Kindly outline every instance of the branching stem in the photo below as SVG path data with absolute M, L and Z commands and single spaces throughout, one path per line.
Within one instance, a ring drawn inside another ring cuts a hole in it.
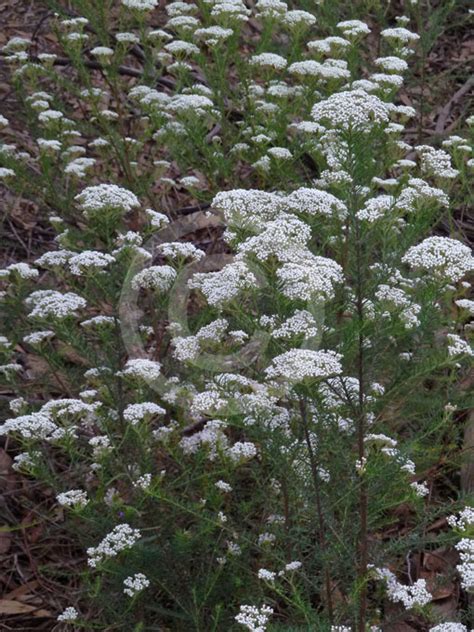
M 315 493 L 316 509 L 318 520 L 318 539 L 321 552 L 326 551 L 325 523 L 321 500 L 320 481 L 318 471 L 318 465 L 317 458 L 314 452 L 309 431 L 306 400 L 302 398 L 299 401 L 303 429 L 310 462 L 310 466 Z M 329 569 L 324 561 L 324 575 L 325 589 L 328 612 L 330 623 L 333 621 L 333 612 L 331 584 Z

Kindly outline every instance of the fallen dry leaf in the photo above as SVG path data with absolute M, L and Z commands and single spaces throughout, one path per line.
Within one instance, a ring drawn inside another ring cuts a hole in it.
M 32 614 L 38 617 L 50 617 L 53 615 L 48 611 L 43 609 L 39 609 L 35 606 L 28 605 L 17 601 L 5 599 L 0 599 L 0 614 L 7 615 L 27 614 L 28 613 Z
M 37 580 L 32 580 L 28 582 L 19 586 L 8 593 L 4 598 L 6 600 L 13 600 L 17 598 L 23 597 L 27 593 L 28 593 L 38 587 L 39 583 Z

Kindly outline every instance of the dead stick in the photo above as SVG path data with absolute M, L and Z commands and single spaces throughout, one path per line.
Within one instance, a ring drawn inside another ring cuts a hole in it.
M 447 103 L 442 109 L 438 117 L 435 130 L 436 134 L 441 134 L 445 129 L 447 120 L 454 105 L 461 100 L 464 95 L 469 92 L 474 85 L 474 77 L 470 77 L 465 83 L 451 98 Z

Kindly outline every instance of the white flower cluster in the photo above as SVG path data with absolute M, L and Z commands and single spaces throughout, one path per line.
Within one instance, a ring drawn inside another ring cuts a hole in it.
M 129 359 L 120 375 L 148 381 L 146 380 L 157 380 L 161 375 L 161 365 L 159 362 L 143 358 Z
M 91 158 L 84 157 L 80 157 L 71 161 L 65 166 L 64 171 L 65 174 L 73 175 L 78 178 L 84 178 L 91 169 L 97 162 L 95 159 Z
M 189 259 L 196 262 L 202 259 L 205 255 L 204 251 L 196 247 L 191 242 L 166 242 L 168 243 L 161 244 L 156 248 L 156 252 L 163 256 L 172 260 Z
M 417 208 L 425 203 L 435 204 L 446 207 L 449 207 L 449 198 L 441 189 L 429 186 L 423 179 L 415 178 L 410 178 L 407 186 L 402 189 L 396 201 L 395 207 L 403 211 L 410 212 L 415 212 Z
M 16 275 L 22 279 L 28 280 L 35 279 L 39 276 L 39 272 L 28 264 L 23 262 L 11 264 L 4 269 L 0 271 L 0 279 L 6 277 L 10 277 L 10 278 L 14 275 Z
M 130 9 L 140 11 L 149 11 L 157 7 L 158 3 L 158 0 L 121 0 L 122 5 Z
M 221 307 L 225 304 L 235 299 L 241 291 L 255 287 L 257 280 L 255 276 L 243 261 L 235 261 L 225 266 L 220 270 L 216 272 L 202 273 L 195 273 L 188 283 L 190 289 L 200 289 L 210 306 Z
M 331 128 L 339 128 L 344 130 L 369 131 L 374 127 L 386 124 L 389 120 L 389 107 L 375 95 L 370 95 L 362 90 L 354 90 L 336 93 L 315 105 L 311 112 L 312 117 L 316 122 L 324 124 L 328 122 Z
M 273 193 L 257 190 L 235 189 L 230 191 L 221 192 L 216 195 L 212 202 L 212 207 L 222 213 L 226 224 L 233 228 L 237 227 L 254 231 L 258 231 L 263 229 L 268 221 L 275 219 L 284 208 L 283 198 Z
M 265 532 L 261 534 L 260 534 L 257 542 L 259 546 L 262 546 L 271 545 L 276 542 L 276 538 L 275 534 Z
M 102 271 L 116 260 L 109 254 L 90 250 L 86 250 L 78 254 L 70 257 L 69 262 L 70 270 L 73 275 L 80 276 L 92 272 Z
M 448 354 L 450 357 L 454 357 L 462 355 L 474 356 L 474 350 L 469 343 L 456 334 L 447 334 L 448 346 Z
M 199 48 L 192 43 L 180 40 L 173 40 L 164 46 L 166 51 L 178 57 L 181 56 L 191 56 L 199 53 Z
M 71 292 L 62 293 L 54 290 L 37 290 L 31 294 L 25 299 L 25 303 L 31 310 L 28 316 L 31 319 L 37 318 L 42 319 L 62 320 L 69 317 L 77 315 L 77 311 L 85 308 L 87 304 L 85 299 L 75 293 Z
M 263 568 L 262 568 L 258 570 L 257 577 L 260 579 L 270 583 L 274 581 L 276 577 L 276 573 L 267 569 Z
M 271 366 L 266 369 L 265 373 L 268 378 L 282 378 L 291 383 L 295 383 L 300 382 L 306 379 L 323 379 L 342 373 L 342 367 L 340 363 L 341 356 L 333 351 L 316 351 L 308 349 L 292 349 L 272 359 Z
M 371 444 L 375 445 L 379 447 L 386 447 L 395 448 L 397 445 L 397 441 L 383 434 L 376 434 L 370 433 L 366 435 L 364 440 L 366 444 Z
M 242 242 L 237 246 L 238 256 L 240 260 L 249 256 L 253 256 L 260 261 L 265 261 L 271 257 L 275 257 L 281 261 L 288 260 L 289 253 L 300 252 L 311 237 L 311 230 L 309 226 L 294 216 L 286 213 L 281 213 L 277 219 L 267 222 L 266 226 L 258 235 L 252 236 Z
M 229 493 L 232 492 L 232 486 L 226 482 L 222 480 L 220 480 L 215 483 L 215 487 L 221 491 L 225 493 Z
M 173 357 L 182 362 L 188 362 L 197 358 L 201 351 L 199 339 L 195 336 L 179 336 L 174 338 L 173 339 Z
M 455 622 L 446 622 L 437 625 L 431 628 L 430 628 L 429 632 L 469 632 L 467 627 L 461 623 Z
M 459 554 L 462 563 L 456 566 L 457 570 L 461 578 L 461 585 L 466 591 L 473 592 L 474 590 L 474 538 L 467 538 L 467 537 L 460 540 L 455 547 Z
M 45 253 L 35 261 L 36 264 L 42 267 L 47 269 L 56 267 L 60 268 L 67 264 L 71 258 L 75 253 L 69 250 L 61 249 L 62 250 L 49 251 Z
M 133 425 L 136 425 L 140 422 L 146 419 L 150 419 L 152 417 L 165 414 L 167 412 L 162 407 L 152 402 L 145 402 L 143 403 L 131 404 L 126 407 L 123 414 L 125 420 Z
M 450 527 L 466 535 L 455 546 L 460 555 L 461 563 L 456 567 L 461 577 L 461 584 L 464 589 L 470 592 L 474 591 L 474 538 L 467 535 L 472 535 L 472 529 L 474 525 L 474 508 L 468 506 L 459 512 L 459 516 L 453 515 L 448 517 L 447 521 Z
M 342 201 L 330 193 L 313 188 L 302 187 L 294 191 L 282 199 L 287 209 L 295 213 L 301 213 L 310 216 L 317 215 L 331 217 L 336 217 L 343 220 L 347 215 L 347 207 Z
M 386 568 L 374 568 L 377 577 L 385 582 L 386 584 L 388 598 L 394 603 L 401 602 L 407 610 L 416 607 L 421 607 L 431 602 L 432 596 L 426 588 L 426 580 L 420 579 L 408 586 L 401 584 L 390 570 Z
M 223 318 L 219 318 L 204 326 L 200 328 L 196 335 L 197 339 L 201 341 L 221 341 L 224 334 L 227 330 L 229 324 L 227 320 Z
M 235 615 L 235 620 L 241 625 L 251 632 L 265 632 L 268 623 L 270 618 L 273 613 L 273 609 L 271 607 L 264 605 L 259 608 L 255 606 L 247 605 L 240 605 L 239 614 Z
M 137 573 L 132 576 L 127 577 L 124 581 L 123 584 L 125 588 L 123 592 L 127 595 L 131 597 L 135 597 L 139 593 L 145 589 L 150 586 L 150 582 L 147 578 L 143 573 Z
M 366 23 L 359 20 L 345 20 L 347 21 L 342 21 L 337 24 L 337 27 L 343 32 L 346 37 L 356 37 L 369 34 L 371 32 L 369 28 Z
M 411 267 L 420 269 L 430 273 L 439 278 L 452 282 L 457 282 L 468 272 L 474 269 L 474 258 L 469 247 L 457 240 L 446 237 L 433 236 L 426 239 L 419 244 L 410 248 L 404 256 L 402 261 Z
M 67 623 L 75 621 L 78 619 L 79 615 L 78 611 L 73 607 L 69 606 L 63 610 L 63 612 L 58 615 L 57 620 L 59 622 L 63 622 Z
M 164 214 L 156 211 L 152 209 L 146 209 L 145 212 L 149 220 L 152 227 L 157 229 L 161 229 L 166 225 L 170 223 L 168 217 Z
M 279 18 L 283 16 L 287 13 L 288 7 L 286 3 L 280 0 L 257 0 L 255 7 L 256 11 L 256 16 L 262 18 Z
M 192 402 L 190 408 L 191 415 L 197 419 L 203 415 L 209 416 L 213 414 L 221 413 L 227 404 L 227 399 L 221 396 L 221 393 L 215 388 L 211 386 L 209 389 L 195 394 L 192 398 Z
M 180 361 L 190 361 L 196 358 L 201 351 L 202 347 L 205 347 L 207 343 L 213 344 L 221 342 L 228 328 L 228 320 L 220 318 L 213 321 L 207 325 L 203 326 L 194 336 L 178 337 L 173 338 L 173 343 L 174 349 L 173 356 Z
M 201 40 L 210 47 L 216 46 L 228 39 L 233 35 L 234 31 L 231 29 L 218 26 L 211 26 L 209 27 L 196 29 L 194 32 L 194 36 L 197 40 Z
M 56 499 L 61 506 L 70 507 L 75 507 L 82 508 L 87 505 L 88 501 L 87 493 L 83 490 L 78 489 L 74 489 L 66 492 L 61 493 L 56 496 Z
M 212 461 L 216 459 L 219 451 L 225 451 L 228 446 L 228 441 L 224 432 L 226 424 L 219 420 L 211 420 L 207 422 L 202 430 L 195 433 L 190 436 L 186 436 L 181 440 L 180 445 L 183 450 L 184 454 L 194 454 L 203 446 L 209 450 L 209 459 Z
M 389 56 L 385 57 L 381 57 L 376 59 L 374 63 L 379 66 L 384 70 L 388 72 L 393 72 L 401 74 L 408 69 L 408 65 L 406 61 L 400 57 L 394 56 Z
M 329 55 L 334 53 L 337 51 L 343 51 L 350 46 L 350 42 L 346 39 L 339 36 L 330 36 L 320 40 L 313 40 L 308 42 L 307 45 L 308 48 L 311 52 L 319 54 L 325 54 Z
M 35 412 L 6 420 L 0 427 L 0 436 L 10 433 L 17 433 L 22 437 L 26 439 L 31 439 L 53 441 L 62 437 L 65 431 L 57 426 L 53 421 L 49 415 L 39 412 Z
M 21 472 L 23 470 L 27 470 L 35 465 L 35 459 L 42 455 L 38 452 L 24 452 L 16 455 L 13 460 L 12 469 L 15 471 Z
M 317 78 L 321 81 L 338 80 L 345 80 L 350 78 L 350 72 L 347 68 L 347 62 L 344 60 L 339 60 L 327 59 L 322 63 L 312 60 L 305 60 L 292 63 L 288 69 L 289 75 L 294 75 L 303 79 L 307 77 L 313 77 Z
M 437 150 L 430 146 L 426 145 L 415 146 L 415 148 L 421 158 L 421 170 L 422 172 L 435 177 L 452 179 L 459 175 L 459 171 L 452 168 L 450 155 L 446 152 L 442 150 Z
M 292 10 L 286 12 L 283 17 L 283 22 L 288 26 L 294 29 L 303 27 L 308 28 L 316 23 L 316 19 L 314 15 L 306 11 L 300 10 Z
M 362 209 L 356 213 L 357 218 L 363 221 L 367 221 L 368 223 L 372 223 L 380 219 L 386 218 L 394 204 L 395 200 L 391 195 L 380 195 L 367 201 Z
M 85 329 L 93 331 L 98 329 L 102 329 L 114 327 L 117 322 L 115 318 L 111 316 L 99 315 L 90 318 L 85 320 L 80 323 L 80 326 Z
M 420 39 L 420 37 L 418 34 L 414 33 L 403 27 L 394 27 L 392 28 L 388 28 L 381 31 L 381 36 L 390 41 L 398 44 L 399 43 L 406 45 L 412 44 Z
M 115 209 L 119 210 L 124 214 L 135 208 L 140 206 L 138 199 L 131 191 L 113 184 L 99 184 L 101 185 L 91 186 L 86 188 L 79 194 L 75 198 L 86 217 L 89 218 L 100 212 L 104 212 L 111 209 Z
M 0 170 L 0 180 L 3 179 L 4 179 L 16 176 L 15 175 L 15 171 L 14 170 L 9 168 L 1 167 Z
M 69 398 L 63 398 L 61 399 L 51 400 L 42 406 L 40 413 L 51 415 L 55 419 L 63 420 L 69 416 L 70 418 L 74 417 L 94 419 L 96 408 L 100 406 L 100 403 L 89 404 L 79 399 Z
M 238 23 L 248 21 L 251 11 L 247 8 L 242 0 L 212 0 L 207 4 L 213 4 L 213 7 L 211 11 L 211 17 L 215 18 L 217 21 L 221 20 L 227 24 L 230 21 L 234 21 Z
M 287 60 L 283 57 L 279 55 L 272 53 L 262 53 L 257 55 L 252 56 L 249 61 L 250 65 L 259 67 L 264 68 L 271 68 L 277 70 L 282 70 L 286 68 L 287 64 Z
M 286 258 L 291 260 L 283 264 L 277 271 L 277 276 L 281 284 L 281 293 L 291 299 L 296 299 L 324 301 L 333 298 L 335 293 L 335 286 L 343 281 L 343 273 L 342 268 L 338 263 L 331 259 L 314 255 L 308 250 L 294 251 L 287 254 Z
M 308 310 L 296 310 L 295 313 L 286 320 L 280 325 L 271 331 L 271 337 L 278 339 L 290 339 L 296 336 L 303 336 L 303 339 L 307 339 L 316 336 L 318 333 L 318 329 L 313 315 Z
M 452 515 L 447 518 L 447 522 L 450 527 L 462 531 L 467 530 L 469 527 L 474 526 L 474 508 L 468 506 L 459 512 L 459 515 Z
M 197 116 L 202 117 L 212 113 L 214 106 L 213 102 L 206 96 L 194 94 L 180 94 L 171 98 L 167 108 L 172 113 L 183 116 Z
M 471 314 L 469 315 L 474 315 L 474 301 L 469 299 L 459 299 L 455 301 L 455 303 L 458 307 L 469 312 Z
M 430 490 L 429 489 L 426 483 L 420 483 L 415 481 L 415 482 L 410 483 L 410 487 L 414 490 L 417 495 L 421 497 L 424 497 L 428 495 Z
M 140 531 L 131 527 L 126 523 L 118 525 L 108 534 L 107 534 L 97 547 L 91 547 L 87 548 L 88 562 L 89 567 L 96 568 L 102 562 L 108 558 L 115 557 L 122 551 L 131 548 L 138 540 L 141 536 Z
M 257 447 L 251 442 L 237 442 L 227 450 L 226 453 L 233 463 L 238 464 L 249 460 L 253 458 L 257 455 Z
M 421 310 L 419 305 L 412 302 L 407 293 L 402 289 L 386 284 L 382 284 L 377 287 L 375 294 L 376 299 L 382 303 L 385 311 L 382 313 L 382 317 L 392 318 L 391 309 L 394 309 L 399 312 L 399 316 L 407 329 L 412 329 L 420 324 L 418 316 Z
M 18 373 L 22 371 L 23 369 L 22 365 L 18 363 L 6 363 L 8 364 L 1 365 L 0 368 L 0 373 L 1 373 L 8 378 L 12 376 L 12 374 Z
M 172 286 L 176 279 L 177 275 L 175 269 L 167 265 L 162 265 L 160 266 L 152 266 L 144 269 L 135 275 L 132 280 L 131 285 L 133 289 L 137 290 L 141 289 L 154 290 L 161 292 L 167 292 Z

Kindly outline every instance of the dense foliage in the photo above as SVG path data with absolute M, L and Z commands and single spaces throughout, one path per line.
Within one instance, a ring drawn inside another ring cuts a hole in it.
M 465 325 L 474 312 L 467 275 L 474 269 L 472 253 L 456 234 L 432 236 L 432 228 L 450 214 L 450 195 L 467 196 L 472 165 L 472 137 L 450 136 L 440 147 L 405 142 L 404 129 L 416 112 L 396 99 L 420 38 L 409 26 L 420 22 L 416 3 L 388 26 L 340 19 L 336 3 L 299 3 L 295 9 L 277 0 L 203 0 L 167 3 L 164 28 L 153 24 L 157 0 L 122 0 L 118 3 L 77 0 L 72 17 L 59 5 L 54 31 L 65 56 L 32 49 L 30 41 L 14 37 L 3 50 L 25 108 L 32 144 L 28 151 L 5 142 L 0 147 L 0 178 L 14 194 L 34 200 L 56 231 L 55 244 L 33 262 L 17 261 L 0 271 L 2 311 L 1 375 L 16 391 L 0 431 L 16 451 L 15 469 L 54 490 L 51 527 L 73 534 L 84 560 L 77 600 L 67 602 L 57 620 L 78 630 L 266 630 L 377 631 L 414 613 L 433 632 L 466 632 L 469 613 L 447 623 L 431 605 L 439 585 L 410 573 L 409 556 L 440 543 L 454 544 L 461 555 L 457 571 L 464 592 L 474 590 L 474 516 L 470 501 L 447 494 L 462 430 L 455 412 L 469 407 L 469 393 L 459 386 L 474 356 Z M 19 345 L 42 362 L 33 378 L 15 359 Z M 451 528 L 432 534 L 426 526 L 446 514 Z M 365 39 L 377 36 L 380 56 L 370 59 Z M 172 201 L 188 200 L 182 209 Z

